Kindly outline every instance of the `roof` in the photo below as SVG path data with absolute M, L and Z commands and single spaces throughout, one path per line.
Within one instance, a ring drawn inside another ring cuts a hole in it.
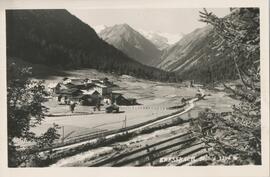
M 65 87 L 72 88 L 77 88 L 77 87 L 81 88 L 85 86 L 85 85 L 81 83 L 82 84 L 76 83 L 71 82 L 63 85 L 67 86 Z
M 96 83 L 94 84 L 98 87 L 105 88 L 107 88 L 107 86 L 102 84 Z
M 88 83 L 86 84 L 85 85 L 85 89 L 89 89 L 94 87 L 96 85 L 93 83 Z
M 58 85 L 60 84 L 58 83 L 49 83 L 48 86 L 48 88 L 54 88 Z
M 66 87 L 71 89 L 72 88 L 77 87 L 73 84 L 69 83 L 63 85 L 66 86 Z
M 67 77 L 64 77 L 62 80 L 64 81 L 70 78 Z
M 69 89 L 64 89 L 60 91 L 60 94 L 71 94 L 77 92 L 82 92 L 82 91 L 76 88 L 71 88 Z
M 122 93 L 113 92 L 111 93 L 113 97 L 114 95 L 114 97 L 117 96 L 124 95 Z
M 94 90 L 80 90 L 82 91 L 84 95 L 92 95 L 96 93 L 96 94 L 100 94 L 98 91 Z
M 74 85 L 83 85 L 84 84 L 83 81 L 84 83 L 83 79 L 71 79 L 71 82 L 70 83 Z
M 136 98 L 127 98 L 127 100 L 132 101 L 136 100 Z
M 127 99 L 121 94 L 115 94 L 117 95 L 113 95 L 113 96 L 115 99 L 119 98 L 123 97 L 121 98 Z

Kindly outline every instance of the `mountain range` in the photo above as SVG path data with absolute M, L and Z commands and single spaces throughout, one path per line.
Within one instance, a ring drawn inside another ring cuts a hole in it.
M 217 51 L 211 48 L 210 44 L 217 40 L 218 37 L 210 25 L 196 29 L 190 33 L 183 36 L 178 42 L 174 43 L 163 35 L 156 33 L 137 31 L 127 24 L 120 24 L 109 27 L 103 26 L 99 27 L 99 34 L 92 28 L 65 10 L 6 10 L 7 49 L 7 57 L 17 60 L 17 58 L 29 63 L 40 64 L 66 69 L 85 68 L 92 68 L 107 72 L 113 72 L 119 74 L 127 74 L 142 78 L 166 81 L 185 80 L 194 80 L 202 82 L 210 82 L 214 80 L 233 79 L 237 77 L 233 61 L 229 58 L 229 54 L 225 53 L 221 56 L 217 56 Z M 243 60 L 240 58 L 238 63 L 240 68 L 250 65 L 250 61 Z M 227 17 L 231 19 L 242 18 L 237 11 Z
M 188 34 L 182 36 L 180 35 L 175 35 L 169 39 L 166 35 L 160 33 L 141 30 L 136 31 L 127 25 L 116 25 L 113 27 L 107 27 L 103 26 L 103 30 L 98 34 L 106 41 L 133 58 L 138 58 L 137 51 L 132 49 L 133 53 L 128 50 L 140 46 L 140 50 L 149 53 L 143 45 L 139 45 L 131 38 L 138 38 L 135 36 L 142 36 L 154 45 L 161 51 L 160 58 L 151 63 L 151 65 L 166 71 L 175 73 L 180 80 L 194 80 L 202 82 L 206 82 L 219 81 L 225 79 L 233 79 L 237 78 L 235 67 L 233 61 L 229 58 L 229 54 L 225 52 L 222 56 L 217 56 L 218 51 L 215 50 L 209 45 L 218 39 L 218 37 L 215 33 L 211 25 L 207 25 L 204 27 L 196 29 Z M 225 17 L 233 19 L 237 18 L 241 18 L 237 10 Z M 248 61 L 239 60 L 239 65 L 242 69 L 247 66 Z M 122 27 L 124 26 L 128 27 L 125 30 L 121 30 L 117 27 Z M 148 61 L 144 59 L 139 61 L 144 64 L 150 64 L 143 62 Z M 130 42 L 127 43 L 123 42 L 122 40 Z M 113 29 L 113 34 L 109 31 Z M 132 34 L 129 30 L 133 30 Z
M 71 14 L 66 10 L 58 9 L 53 10 L 7 10 L 6 13 L 7 61 L 11 58 L 15 61 L 19 59 L 28 63 L 39 64 L 45 65 L 51 67 L 65 69 L 92 68 L 107 72 L 114 72 L 120 74 L 128 74 L 138 77 L 150 79 L 165 80 L 169 78 L 171 74 L 162 70 L 144 65 L 138 62 L 117 49 L 98 37 L 95 31 L 88 25 L 84 23 L 79 19 Z M 148 47 L 152 50 L 156 51 L 157 50 L 147 43 L 142 47 Z
M 172 45 L 179 41 L 184 35 L 183 33 L 176 34 L 164 32 L 154 31 L 150 30 L 136 29 L 133 28 L 133 30 L 135 30 L 145 37 L 147 39 L 153 43 L 159 50 L 163 50 L 171 45 Z M 93 26 L 93 27 L 97 34 L 101 33 L 100 32 L 106 28 L 108 28 L 108 26 L 104 25 L 95 25 L 97 26 Z

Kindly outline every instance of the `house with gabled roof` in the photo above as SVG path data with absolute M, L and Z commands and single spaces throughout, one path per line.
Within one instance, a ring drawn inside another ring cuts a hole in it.
M 60 90 L 59 95 L 71 97 L 76 96 L 82 95 L 83 92 L 79 89 L 75 88 L 70 88 L 68 89 Z
M 108 95 L 112 93 L 112 89 L 109 87 L 99 83 L 95 83 L 95 86 L 92 88 L 97 91 L 103 96 Z

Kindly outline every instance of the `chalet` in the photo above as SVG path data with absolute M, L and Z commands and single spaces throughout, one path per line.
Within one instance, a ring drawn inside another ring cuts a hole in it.
M 72 98 L 72 100 L 77 101 L 82 105 L 89 106 L 95 106 L 100 103 L 100 98 L 94 95 L 78 95 L 80 96 L 76 96 Z
M 111 88 L 106 86 L 102 84 L 95 83 L 95 87 L 94 85 L 93 89 L 99 92 L 102 96 L 111 94 L 112 93 L 112 89 Z
M 83 81 L 84 80 L 78 79 L 70 79 L 70 81 L 65 83 L 64 85 L 69 88 L 73 88 L 82 89 L 86 86 L 85 85 Z
M 59 94 L 59 95 L 71 97 L 82 95 L 83 92 L 79 89 L 75 88 L 71 88 L 69 89 L 65 89 L 60 91 Z

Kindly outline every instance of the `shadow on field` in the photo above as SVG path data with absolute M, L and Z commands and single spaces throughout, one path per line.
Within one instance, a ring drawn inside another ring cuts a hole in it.
M 50 117 L 57 117 L 72 116 L 86 115 L 101 114 L 109 114 L 111 113 L 107 113 L 101 112 L 102 113 L 98 112 L 76 112 L 76 111 L 73 113 L 69 112 L 71 113 L 61 114 L 49 114 L 45 116 Z M 112 114 L 116 114 L 125 113 L 125 111 L 121 111 L 117 112 L 113 112 Z
M 95 113 L 83 112 L 74 112 L 74 113 L 60 114 L 49 114 L 45 116 L 52 117 L 56 117 L 71 116 L 86 115 L 91 115 Z

